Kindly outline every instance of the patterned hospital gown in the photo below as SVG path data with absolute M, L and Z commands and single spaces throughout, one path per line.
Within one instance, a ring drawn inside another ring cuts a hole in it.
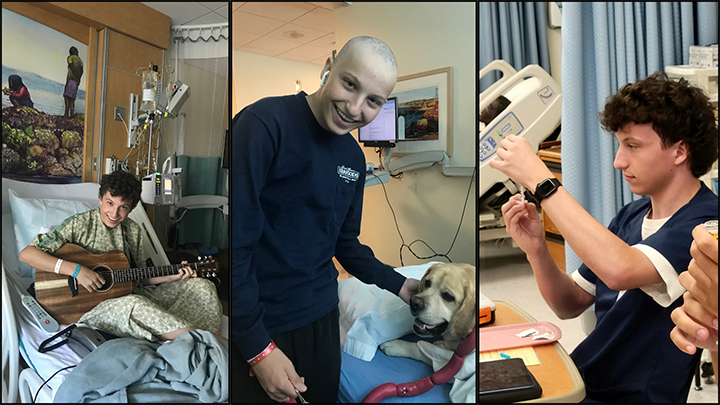
M 104 330 L 118 336 L 129 336 L 153 341 L 155 336 L 191 326 L 215 333 L 220 329 L 222 310 L 214 283 L 202 278 L 188 278 L 188 279 L 148 286 L 143 285 L 141 281 L 133 281 L 132 294 L 122 297 L 105 300 L 83 315 L 79 322 Z M 51 232 L 37 235 L 30 244 L 47 253 L 52 254 L 66 243 L 72 243 L 82 247 L 92 254 L 101 254 L 114 250 L 124 251 L 130 262 L 131 255 L 138 267 L 145 267 L 145 257 L 142 245 L 143 236 L 140 226 L 128 217 L 120 224 L 127 229 L 127 250 L 123 238 L 123 232 L 120 226 L 109 228 L 102 222 L 99 208 L 69 217 Z

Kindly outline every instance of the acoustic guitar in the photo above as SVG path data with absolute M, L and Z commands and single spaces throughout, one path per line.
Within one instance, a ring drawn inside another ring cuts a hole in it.
M 188 266 L 196 270 L 198 277 L 206 278 L 217 277 L 218 273 L 216 261 L 208 258 L 194 263 L 138 268 L 129 268 L 128 260 L 122 251 L 113 251 L 98 255 L 90 253 L 80 246 L 72 244 L 65 244 L 52 255 L 58 258 L 80 264 L 89 268 L 101 275 L 105 281 L 103 286 L 94 292 L 88 292 L 85 287 L 77 283 L 78 294 L 73 297 L 68 281 L 69 276 L 55 274 L 54 272 L 36 271 L 35 276 L 35 289 L 37 302 L 54 318 L 61 324 L 68 324 L 76 322 L 87 312 L 104 300 L 120 297 L 131 293 L 132 287 L 131 281 L 178 274 L 180 268 Z

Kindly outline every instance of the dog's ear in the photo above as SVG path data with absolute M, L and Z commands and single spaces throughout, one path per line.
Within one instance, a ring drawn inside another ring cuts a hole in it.
M 429 267 L 419 281 L 418 289 L 418 293 L 422 292 L 424 289 L 424 284 L 423 280 L 432 272 L 434 268 L 437 264 L 434 264 Z
M 475 267 L 468 264 L 463 264 L 464 282 L 465 293 L 462 305 L 454 314 L 452 319 L 448 327 L 449 334 L 454 337 L 463 338 L 471 333 L 477 321 L 476 284 L 477 284 Z

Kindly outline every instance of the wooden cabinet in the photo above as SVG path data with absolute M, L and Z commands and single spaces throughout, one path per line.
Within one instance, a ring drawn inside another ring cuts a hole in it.
M 565 256 L 564 239 L 560 232 L 550 218 L 542 210 L 542 219 L 544 230 L 545 239 L 547 243 L 550 253 L 559 268 L 565 271 Z M 561 159 L 561 147 L 551 147 L 553 148 L 543 149 L 538 152 L 538 155 L 558 180 L 562 182 Z

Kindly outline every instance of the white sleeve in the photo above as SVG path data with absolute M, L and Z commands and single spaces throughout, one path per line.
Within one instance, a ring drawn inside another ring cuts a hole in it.
M 654 299 L 657 303 L 663 307 L 667 307 L 682 295 L 686 291 L 678 281 L 678 274 L 668 260 L 659 252 L 655 249 L 647 245 L 637 244 L 632 246 L 644 254 L 652 263 L 664 282 L 651 285 L 640 287 L 640 289 Z
M 576 284 L 590 295 L 595 296 L 596 294 L 596 285 L 583 277 L 577 269 L 571 275 Z

